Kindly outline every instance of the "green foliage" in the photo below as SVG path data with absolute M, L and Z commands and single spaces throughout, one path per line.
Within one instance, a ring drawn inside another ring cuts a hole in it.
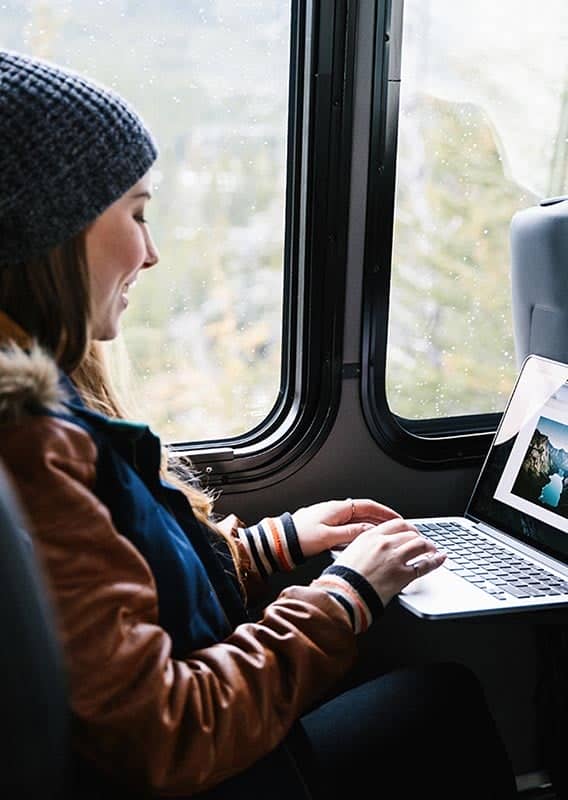
M 393 262 L 389 338 L 388 395 L 392 410 L 406 418 L 427 418 L 494 411 L 503 408 L 516 374 L 511 315 L 509 228 L 513 214 L 521 208 L 535 203 L 536 198 L 506 176 L 495 132 L 481 109 L 473 105 L 451 103 L 423 95 L 417 104 L 411 124 L 425 151 L 420 174 L 412 182 L 399 179 Z M 412 137 L 405 138 L 404 127 L 400 131 L 399 165 L 412 160 Z

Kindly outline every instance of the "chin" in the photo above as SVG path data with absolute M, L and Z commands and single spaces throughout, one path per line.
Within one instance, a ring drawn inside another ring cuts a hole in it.
M 94 330 L 92 335 L 92 339 L 96 341 L 109 341 L 114 339 L 118 336 L 119 332 L 119 325 L 106 325 Z
M 108 331 L 105 335 L 100 338 L 100 341 L 110 341 L 114 339 L 118 336 L 119 330 L 120 329 L 116 328 L 111 331 Z

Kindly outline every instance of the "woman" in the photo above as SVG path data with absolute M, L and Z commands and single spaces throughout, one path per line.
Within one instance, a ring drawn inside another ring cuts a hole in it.
M 390 599 L 414 578 L 438 568 L 444 558 L 392 509 L 368 499 L 323 502 L 248 528 L 233 516 L 214 524 L 212 500 L 191 481 L 174 474 L 157 437 L 146 426 L 126 421 L 105 373 L 99 343 L 116 337 L 134 282 L 159 261 L 144 213 L 151 196 L 150 169 L 158 153 L 153 139 L 136 113 L 119 97 L 83 77 L 16 53 L 0 51 L 0 454 L 19 492 L 55 604 L 69 673 L 77 783 L 97 780 L 102 797 L 123 780 L 126 789 L 155 796 L 206 796 L 339 797 L 379 777 L 377 795 L 411 797 L 419 790 L 440 797 L 506 797 L 515 795 L 510 766 L 477 682 L 463 667 L 444 665 L 377 678 L 333 697 L 356 661 L 357 636 L 374 622 Z M 336 562 L 307 586 L 288 586 L 254 623 L 247 615 L 247 603 L 259 597 L 264 580 L 275 570 L 291 570 L 304 559 L 348 541 Z

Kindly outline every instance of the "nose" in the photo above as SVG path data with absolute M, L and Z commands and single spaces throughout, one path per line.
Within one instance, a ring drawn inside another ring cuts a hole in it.
M 144 269 L 155 266 L 159 260 L 159 251 L 155 243 L 148 227 L 148 225 L 145 226 L 146 245 L 147 255 L 142 267 Z

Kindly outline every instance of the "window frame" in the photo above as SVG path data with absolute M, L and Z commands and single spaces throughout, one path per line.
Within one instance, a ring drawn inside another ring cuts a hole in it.
M 409 466 L 424 468 L 450 467 L 482 461 L 494 436 L 501 414 L 493 413 L 418 420 L 404 418 L 392 412 L 387 402 L 386 379 L 390 287 L 395 205 L 396 169 L 404 0 L 375 0 L 375 16 L 373 52 L 373 81 L 370 120 L 366 222 L 365 236 L 361 390 L 363 411 L 369 430 L 382 449 L 396 460 Z
M 251 485 L 257 488 L 280 480 L 299 469 L 322 444 L 336 416 L 341 392 L 345 274 L 351 145 L 353 73 L 356 26 L 356 3 L 352 0 L 292 0 L 289 117 L 288 128 L 281 378 L 277 401 L 265 419 L 253 429 L 237 437 L 204 442 L 167 442 L 168 449 L 180 456 L 189 458 L 209 487 Z

